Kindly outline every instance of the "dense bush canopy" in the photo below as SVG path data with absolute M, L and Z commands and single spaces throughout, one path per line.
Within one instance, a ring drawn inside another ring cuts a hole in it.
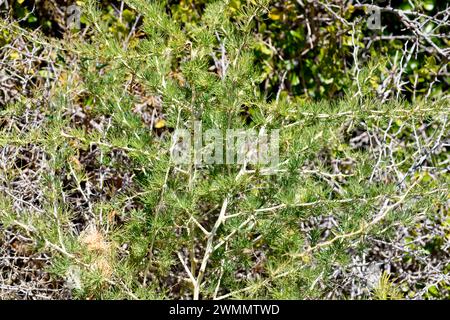
M 449 6 L 443 1 L 380 1 L 306 0 L 152 1 L 138 0 L 116 1 L 10 0 L 1 4 L 0 47 L 0 298 L 191 299 L 418 299 L 449 298 L 450 281 L 449 148 Z M 258 133 L 279 130 L 279 163 L 272 168 L 250 162 L 218 164 L 173 162 L 176 131 L 182 129 L 192 133 L 200 120 L 204 130 L 253 130 Z M 379 18 L 379 29 L 369 24 Z

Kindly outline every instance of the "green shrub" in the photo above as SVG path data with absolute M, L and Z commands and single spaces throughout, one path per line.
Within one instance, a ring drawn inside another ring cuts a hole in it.
M 376 98 L 367 81 L 362 81 L 359 89 L 348 85 L 347 95 L 333 101 L 313 101 L 279 95 L 268 97 L 260 87 L 261 80 L 270 75 L 259 65 L 261 39 L 251 33 L 267 13 L 276 24 L 274 9 L 268 10 L 267 3 L 247 2 L 234 11 L 235 2 L 216 2 L 208 4 L 193 18 L 180 14 L 179 22 L 167 14 L 165 5 L 139 0 L 129 0 L 127 6 L 144 17 L 133 45 L 124 45 L 123 35 L 111 31 L 111 22 L 93 1 L 87 1 L 83 11 L 89 35 L 87 40 L 79 33 L 68 34 L 65 39 L 55 40 L 31 33 L 14 24 L 2 23 L 2 34 L 6 30 L 33 52 L 44 52 L 45 59 L 20 54 L 11 56 L 15 48 L 7 47 L 1 51 L 12 71 L 32 65 L 34 91 L 22 93 L 18 100 L 8 100 L 0 110 L 0 149 L 1 159 L 0 231 L 25 234 L 35 252 L 52 254 L 47 269 L 52 276 L 69 283 L 76 298 L 247 298 L 273 299 L 349 297 L 349 292 L 335 293 L 335 270 L 352 266 L 352 258 L 372 244 L 370 238 L 394 240 L 399 226 L 413 226 L 422 215 L 448 214 L 448 177 L 445 173 L 448 154 L 444 144 L 448 136 L 448 99 L 410 102 L 392 99 L 382 102 Z M 170 153 L 174 131 L 183 128 L 191 131 L 196 120 L 202 120 L 203 129 L 229 129 L 280 130 L 280 163 L 272 175 L 264 174 L 264 167 L 249 165 L 217 165 L 175 164 Z M 394 298 L 400 295 L 385 274 L 376 290 L 364 293 L 366 297 Z M 324 91 L 318 87 L 308 88 L 317 98 L 331 90 L 342 91 L 335 80 Z M 330 65 L 332 75 L 341 68 L 330 61 L 330 51 L 324 51 L 319 64 Z M 361 75 L 376 71 L 361 66 Z

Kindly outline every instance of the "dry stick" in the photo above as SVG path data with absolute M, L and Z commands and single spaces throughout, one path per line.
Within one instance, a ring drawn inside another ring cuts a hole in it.
M 435 152 L 437 148 L 441 145 L 441 140 L 447 125 L 447 116 L 445 116 L 444 119 L 444 123 L 436 140 L 433 146 L 430 150 L 426 149 L 425 148 L 426 153 L 419 158 L 421 159 L 416 159 L 403 178 L 398 184 L 403 184 L 407 177 L 421 167 L 427 158 Z
M 424 39 L 430 45 L 442 56 L 445 58 L 448 58 L 448 55 L 440 48 L 426 35 L 422 32 L 420 30 L 411 20 L 409 20 L 407 16 L 402 12 L 401 11 L 398 15 L 403 24 L 408 28 L 411 28 L 413 32 L 414 33 L 418 36 Z
M 396 14 L 399 18 L 402 23 L 418 37 L 425 40 L 428 44 L 432 46 L 440 55 L 446 59 L 448 59 L 448 54 L 444 50 L 439 47 L 430 39 L 429 35 L 424 34 L 417 25 L 413 21 L 408 18 L 408 15 L 412 15 L 418 17 L 423 17 L 429 19 L 429 16 L 414 12 L 409 12 L 389 7 L 380 7 L 376 5 L 362 4 L 355 4 L 354 7 L 357 8 L 365 7 L 369 8 L 373 8 L 382 12 L 390 12 Z M 448 8 L 447 9 L 442 12 L 447 12 Z M 444 23 L 444 21 L 440 21 L 438 22 Z
M 358 63 L 358 51 L 359 47 L 356 43 L 355 38 L 356 29 L 355 31 L 355 23 L 353 23 L 352 26 L 352 33 L 351 35 L 353 47 L 353 54 L 355 73 L 355 79 L 357 84 L 358 90 L 354 95 L 353 97 L 361 96 L 363 95 L 361 86 L 359 78 L 361 70 Z
M 88 210 L 90 214 L 90 217 L 88 217 L 85 213 L 84 215 L 86 220 L 89 221 L 94 218 L 95 215 L 94 214 L 92 204 L 90 200 L 86 194 L 83 190 L 79 181 L 76 175 L 76 173 L 73 169 L 72 165 L 68 161 L 69 168 L 72 175 L 77 185 L 77 189 L 79 190 L 83 197 L 85 201 L 88 205 Z
M 191 271 L 185 262 L 180 252 L 177 252 L 178 257 L 183 266 L 191 281 L 194 287 L 198 286 L 197 285 L 197 281 L 193 275 Z
M 203 279 L 210 256 L 213 251 L 213 242 L 218 230 L 221 225 L 225 220 L 225 214 L 227 209 L 228 203 L 228 197 L 226 197 L 223 203 L 219 216 L 216 221 L 208 237 L 207 244 L 200 268 L 197 277 L 196 281 L 194 285 L 194 300 L 199 300 L 200 287 L 202 283 Z
M 228 204 L 228 195 L 223 202 L 219 216 L 216 221 L 210 233 L 205 230 L 207 235 L 207 243 L 203 258 L 198 272 L 196 278 L 193 274 L 194 270 L 190 270 L 183 258 L 180 252 L 177 253 L 178 257 L 184 268 L 189 277 L 194 289 L 193 296 L 194 300 L 198 300 L 200 295 L 200 289 L 202 285 L 207 265 L 209 261 L 211 254 L 226 241 L 222 241 L 217 245 L 215 247 L 213 243 L 218 231 L 223 222 L 227 219 L 226 212 Z M 215 297 L 219 289 L 220 279 L 215 291 Z M 231 232 L 230 236 L 235 233 L 236 232 Z
M 347 203 L 351 202 L 358 201 L 366 202 L 370 200 L 374 200 L 382 197 L 384 195 L 380 195 L 378 196 L 366 198 L 350 198 L 331 200 L 319 200 L 311 202 L 299 203 L 297 203 L 290 206 L 295 207 L 308 207 L 315 206 L 320 204 L 339 203 Z M 267 212 L 274 211 L 280 209 L 286 208 L 289 206 L 286 204 L 280 204 L 278 205 L 266 208 L 260 208 L 255 210 L 256 213 L 263 212 Z
M 218 297 L 217 296 L 216 300 L 222 300 L 235 295 L 236 294 L 246 292 L 252 290 L 252 289 L 256 289 L 260 287 L 270 283 L 271 279 L 265 279 L 265 280 L 259 283 L 254 284 L 250 286 L 243 288 L 237 290 Z M 275 272 L 273 279 L 276 279 L 281 278 L 288 275 L 294 271 L 294 270 L 278 273 Z M 302 268 L 301 266 L 300 269 Z
M 135 34 L 136 28 L 139 21 L 141 17 L 141 14 L 138 14 L 134 23 L 124 43 L 123 48 L 124 49 L 126 49 L 133 34 Z
M 218 282 L 215 289 L 213 296 L 213 300 L 215 300 L 217 299 L 217 295 L 220 288 L 221 281 L 224 273 L 224 269 L 225 259 L 224 257 L 221 261 L 220 272 Z M 228 249 L 228 244 L 226 244 L 225 249 L 225 253 Z
M 254 220 L 254 216 L 252 216 L 243 222 L 235 229 L 222 240 L 216 245 L 214 247 L 213 251 L 215 251 L 219 248 L 225 243 L 228 243 L 228 240 L 235 234 L 239 231 L 249 223 Z M 232 217 L 230 216 L 226 216 L 225 219 L 229 217 Z
M 310 247 L 301 253 L 293 255 L 293 257 L 298 258 L 304 257 L 310 253 L 314 251 L 323 247 L 328 246 L 332 244 L 338 240 L 343 239 L 349 238 L 362 233 L 366 231 L 375 225 L 386 217 L 389 212 L 396 208 L 401 204 L 402 204 L 404 200 L 409 193 L 421 179 L 419 179 L 414 182 L 400 198 L 397 202 L 387 207 L 388 200 L 385 201 L 381 210 L 379 214 L 372 221 L 367 224 L 363 223 L 363 224 L 358 230 L 348 233 L 339 235 L 328 241 L 322 242 L 312 247 Z
M 218 297 L 217 296 L 215 300 L 222 300 L 235 295 L 236 294 L 241 293 L 252 290 L 264 285 L 265 284 L 269 282 L 266 279 L 265 281 L 237 290 L 221 296 Z
M 350 23 L 340 16 L 335 12 L 325 3 L 321 1 L 318 1 L 318 3 L 322 5 L 325 9 L 337 19 L 344 25 L 346 26 L 350 26 Z
M 285 71 L 282 76 L 281 79 L 280 83 L 276 96 L 276 103 L 278 103 L 280 96 L 280 95 L 282 91 L 285 87 L 285 85 L 284 84 L 287 73 L 287 71 Z
M 44 210 L 37 207 L 28 201 L 22 199 L 17 197 L 13 194 L 7 189 L 4 187 L 0 186 L 0 190 L 3 192 L 4 192 L 15 200 L 20 202 L 29 206 L 38 212 L 42 213 L 46 212 Z
M 376 163 L 369 179 L 369 182 L 372 182 L 373 178 L 374 178 L 375 174 L 378 169 L 382 159 L 383 151 L 385 152 L 386 151 L 382 149 L 382 145 L 378 140 L 375 134 L 374 137 L 376 141 L 380 147 L 378 159 Z M 383 146 L 385 145 L 388 132 L 391 127 L 392 123 L 392 119 L 390 119 L 389 122 L 388 126 L 385 131 L 383 137 L 383 142 L 382 140 Z

